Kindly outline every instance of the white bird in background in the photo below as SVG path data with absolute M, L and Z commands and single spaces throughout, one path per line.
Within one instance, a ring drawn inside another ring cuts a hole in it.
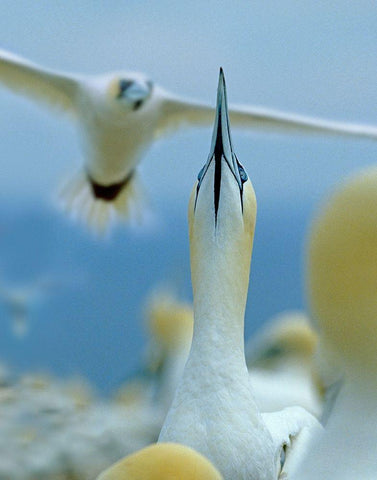
M 225 81 L 221 70 L 219 79 L 216 115 L 211 148 L 207 162 L 200 172 L 191 196 L 189 207 L 189 223 L 192 279 L 194 302 L 194 331 L 191 349 L 182 377 L 159 437 L 160 442 L 178 442 L 189 446 L 207 457 L 219 470 L 225 479 L 252 480 L 277 480 L 283 463 L 283 472 L 288 475 L 293 461 L 305 453 L 309 430 L 321 429 L 316 419 L 302 408 L 294 407 L 275 413 L 261 414 L 254 400 L 253 390 L 246 364 L 244 352 L 244 316 L 248 287 L 251 256 L 256 215 L 256 199 L 252 185 L 232 149 L 226 100 Z
M 42 274 L 26 283 L 12 284 L 0 279 L 0 301 L 10 318 L 11 322 L 11 328 L 15 336 L 22 338 L 29 332 L 30 325 L 30 321 L 39 308 L 52 297 L 66 289 L 71 288 L 80 288 L 86 279 L 86 275 L 77 271 L 73 274 L 65 275 L 60 273 L 59 275 L 49 274 Z
M 137 375 L 124 381 L 115 394 L 116 402 L 128 408 L 133 406 L 137 410 L 153 410 L 154 423 L 151 427 L 151 436 L 158 435 L 172 401 L 177 386 L 180 379 L 187 359 L 191 344 L 193 325 L 193 313 L 191 305 L 178 300 L 170 290 L 163 290 L 159 289 L 149 295 L 146 301 L 145 310 L 146 324 L 148 339 L 144 355 L 144 364 Z M 154 426 L 160 422 L 157 434 Z
M 62 73 L 47 69 L 6 51 L 0 49 L 0 82 L 15 92 L 28 96 L 39 102 L 56 107 L 68 113 L 77 121 L 84 153 L 84 168 L 69 181 L 61 193 L 61 199 L 67 210 L 76 214 L 97 230 L 105 230 L 114 218 L 127 218 L 141 212 L 141 188 L 137 181 L 137 167 L 145 151 L 155 139 L 182 127 L 213 124 L 213 107 L 173 95 L 152 82 L 144 74 L 127 72 L 90 75 Z M 251 106 L 230 108 L 231 119 L 234 126 L 256 130 L 289 133 L 314 133 L 372 138 L 377 140 L 377 127 L 328 121 Z
M 249 370 L 257 404 L 263 412 L 269 412 L 296 405 L 304 408 L 319 418 L 322 411 L 322 407 L 324 388 L 321 382 L 321 377 L 317 370 L 314 356 L 318 341 L 318 337 L 305 313 L 298 311 L 285 311 L 275 316 L 249 339 L 245 348 L 246 362 Z
M 28 333 L 30 326 L 30 320 L 34 310 L 43 303 L 48 295 L 52 295 L 57 286 L 57 282 L 51 278 L 45 277 L 41 277 L 26 285 L 7 285 L 0 282 L 0 303 L 2 303 L 10 318 L 11 322 L 11 328 L 14 335 L 19 338 L 23 337 Z
M 172 292 L 155 292 L 148 301 L 146 313 L 149 339 L 146 351 L 147 365 L 150 372 L 155 374 L 156 379 L 154 397 L 155 402 L 163 412 L 163 420 L 169 409 L 190 351 L 193 328 L 193 313 L 192 306 L 176 299 Z
M 343 381 L 331 410 L 324 432 L 310 445 L 310 453 L 292 479 L 297 480 L 352 480 L 356 479 L 371 480 L 377 478 L 377 269 L 377 169 L 373 167 L 351 178 L 333 194 L 312 225 L 309 242 L 307 272 L 309 301 L 313 316 L 319 326 L 322 347 L 330 351 L 337 364 L 342 366 Z
M 170 443 L 159 443 L 153 444 L 126 457 L 116 463 L 99 475 L 98 480 L 224 480 L 219 472 L 205 457 L 189 447 L 178 444 Z
M 253 386 L 253 392 L 258 408 L 263 412 L 270 412 L 293 406 L 301 406 L 319 418 L 322 411 L 322 401 L 325 388 L 322 382 L 322 369 L 319 373 L 313 357 L 318 339 L 307 317 L 303 312 L 287 311 L 273 317 L 270 322 L 248 340 L 246 347 L 246 361 Z M 155 292 L 148 301 L 146 312 L 149 341 L 147 347 L 147 368 L 155 376 L 155 401 L 162 409 L 164 417 L 169 409 L 190 351 L 193 327 L 193 311 L 191 305 L 177 300 L 171 292 Z M 130 382 L 124 388 L 130 394 Z

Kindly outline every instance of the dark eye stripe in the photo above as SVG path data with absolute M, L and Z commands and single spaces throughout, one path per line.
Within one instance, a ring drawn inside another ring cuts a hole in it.
M 198 182 L 201 182 L 201 180 L 204 175 L 207 165 L 206 163 L 201 169 L 198 174 L 197 178 Z
M 248 180 L 248 176 L 245 170 L 238 160 L 239 159 L 235 156 L 240 177 L 241 181 L 241 185 L 239 185 L 240 191 L 241 207 L 243 212 L 243 184 Z M 194 212 L 196 207 L 199 190 L 203 179 L 208 169 L 210 164 L 214 157 L 213 156 L 211 160 L 210 160 L 202 167 L 197 176 L 198 184 L 197 184 L 195 201 L 194 206 Z M 218 176 L 216 176 L 216 168 L 215 171 L 215 185 L 217 180 L 217 184 L 218 188 L 221 177 L 221 167 L 217 170 Z M 215 216 L 217 220 L 217 213 L 216 204 L 218 208 L 219 199 L 219 194 L 217 199 L 216 196 L 216 191 L 220 191 L 215 188 Z M 234 177 L 238 184 L 239 182 L 229 165 L 229 163 L 225 156 L 223 157 L 227 163 Z
M 246 172 L 242 166 L 238 161 L 238 167 L 240 176 L 242 183 L 244 183 L 248 180 L 248 176 Z
M 121 97 L 123 94 L 134 82 L 129 80 L 121 79 L 119 82 L 119 92 L 118 97 Z

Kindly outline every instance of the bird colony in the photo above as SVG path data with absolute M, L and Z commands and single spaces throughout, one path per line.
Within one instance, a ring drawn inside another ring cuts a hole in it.
M 185 304 L 168 292 L 156 293 L 146 300 L 147 343 L 142 370 L 149 373 L 125 382 L 111 399 L 99 399 L 84 379 L 63 380 L 35 373 L 16 374 L 6 365 L 0 367 L 0 480 L 240 480 L 377 480 L 377 171 L 374 167 L 344 182 L 320 209 L 309 231 L 306 253 L 306 287 L 309 311 L 283 311 L 244 343 L 244 322 L 258 204 L 252 180 L 236 153 L 231 134 L 232 129 L 279 131 L 290 135 L 309 134 L 377 139 L 377 127 L 343 123 L 250 106 L 228 106 L 224 72 L 220 68 L 216 104 L 204 104 L 166 91 L 142 73 L 118 72 L 92 76 L 52 71 L 7 51 L 0 50 L 0 85 L 68 115 L 75 123 L 82 139 L 82 167 L 62 189 L 59 196 L 65 211 L 84 221 L 89 230 L 109 234 L 113 222 L 126 221 L 143 213 L 142 189 L 138 179 L 138 167 L 152 141 L 186 127 L 213 125 L 210 149 L 197 161 L 203 165 L 187 196 L 193 305 Z M 40 288 L 18 289 L 1 288 L 0 296 L 11 317 L 16 335 L 26 335 L 29 305 Z

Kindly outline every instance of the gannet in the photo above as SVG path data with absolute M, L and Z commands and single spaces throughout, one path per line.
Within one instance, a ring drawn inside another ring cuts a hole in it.
M 224 76 L 220 69 L 215 122 L 210 151 L 207 162 L 200 172 L 191 196 L 189 206 L 189 229 L 191 260 L 191 269 L 194 303 L 194 330 L 190 354 L 170 409 L 159 436 L 159 442 L 178 442 L 194 448 L 208 458 L 220 471 L 226 480 L 236 479 L 241 480 L 251 479 L 268 480 L 278 478 L 285 453 L 288 465 L 293 457 L 306 448 L 301 439 L 306 437 L 307 429 L 320 428 L 318 422 L 303 409 L 296 407 L 262 416 L 254 400 L 252 386 L 246 364 L 244 352 L 244 314 L 248 288 L 250 264 L 256 216 L 256 197 L 251 183 L 233 151 L 230 135 Z
M 176 388 L 180 379 L 190 350 L 193 328 L 193 313 L 192 306 L 177 299 L 172 292 L 155 292 L 148 301 L 146 312 L 149 339 L 146 353 L 148 370 L 156 377 L 154 397 L 155 402 L 163 412 L 164 418 L 171 405 Z
M 317 335 L 311 326 L 307 317 L 303 312 L 287 311 L 276 315 L 259 331 L 248 340 L 245 353 L 246 361 L 253 386 L 253 392 L 257 405 L 262 412 L 270 412 L 293 406 L 301 406 L 319 418 L 322 411 L 322 399 L 325 389 L 313 357 L 317 342 Z M 193 323 L 193 311 L 191 305 L 177 300 L 171 292 L 159 292 L 152 295 L 146 310 L 146 314 L 149 337 L 147 348 L 147 368 L 154 376 L 155 391 L 154 396 L 155 402 L 166 414 L 170 406 L 189 354 L 192 339 Z M 126 384 L 127 391 L 131 388 Z
M 318 337 L 312 326 L 308 317 L 304 312 L 296 311 L 284 311 L 274 316 L 258 331 L 247 341 L 245 349 L 246 362 L 250 373 L 255 399 L 262 412 L 270 412 L 294 405 L 301 406 L 319 418 L 322 411 L 322 405 L 324 390 L 314 357 L 318 341 Z
M 68 113 L 77 123 L 84 155 L 84 168 L 72 177 L 61 191 L 61 202 L 67 210 L 76 214 L 97 230 L 105 230 L 114 217 L 123 218 L 135 217 L 141 212 L 142 190 L 137 178 L 137 167 L 144 153 L 154 140 L 184 126 L 210 125 L 213 121 L 213 110 L 210 106 L 172 94 L 157 85 L 142 73 L 116 72 L 99 75 L 91 75 L 64 73 L 45 68 L 5 50 L 0 50 L 0 83 L 17 93 L 25 95 L 37 101 L 54 107 Z M 357 125 L 328 121 L 256 107 L 232 107 L 230 114 L 234 126 L 256 130 L 292 133 L 314 133 L 377 138 L 377 127 Z
M 329 199 L 316 218 L 311 228 L 308 245 L 307 276 L 307 287 L 309 302 L 313 317 L 318 324 L 325 348 L 331 352 L 331 356 L 343 370 L 343 382 L 329 416 L 324 432 L 310 445 L 310 453 L 294 476 L 294 480 L 339 480 L 374 480 L 377 476 L 377 268 L 377 169 L 372 167 L 354 176 L 343 184 Z
M 126 380 L 117 391 L 115 395 L 116 401 L 123 405 L 140 404 L 152 405 L 155 410 L 155 416 L 161 418 L 161 427 L 172 400 L 190 350 L 193 326 L 193 311 L 191 305 L 180 300 L 169 290 L 156 289 L 147 297 L 144 308 L 145 322 L 147 337 L 147 343 L 143 357 L 143 364 L 135 377 Z
M 208 480 L 222 480 L 223 478 L 219 472 L 205 457 L 189 447 L 172 443 L 158 443 L 147 447 L 121 460 L 99 475 L 98 480 Z

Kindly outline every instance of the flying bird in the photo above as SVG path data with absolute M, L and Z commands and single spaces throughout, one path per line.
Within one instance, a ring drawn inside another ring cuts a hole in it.
M 69 114 L 77 123 L 80 135 L 84 158 L 83 168 L 68 181 L 61 192 L 61 203 L 69 211 L 86 221 L 88 225 L 100 231 L 106 229 L 114 218 L 128 218 L 138 215 L 142 208 L 142 190 L 137 177 L 137 167 L 144 153 L 155 139 L 170 134 L 181 127 L 212 125 L 215 112 L 211 106 L 172 94 L 157 85 L 142 73 L 116 72 L 99 75 L 91 75 L 64 73 L 45 68 L 12 53 L 0 49 L 0 83 L 17 93 L 24 95 Z M 377 128 L 323 120 L 251 106 L 230 107 L 230 115 L 233 126 L 247 129 L 287 133 L 315 133 L 362 137 L 377 139 Z
M 297 457 L 305 453 L 309 433 L 321 428 L 316 419 L 302 408 L 294 407 L 271 413 L 261 414 L 254 399 L 252 382 L 247 369 L 244 351 L 244 315 L 246 303 L 256 215 L 256 199 L 252 184 L 245 170 L 239 162 L 232 146 L 227 108 L 224 75 L 220 69 L 216 115 L 211 147 L 207 162 L 201 170 L 193 189 L 189 205 L 189 227 L 191 262 L 191 270 L 194 304 L 194 328 L 191 349 L 182 377 L 159 437 L 159 442 L 178 442 L 195 449 L 210 460 L 226 479 L 250 480 L 277 480 L 281 474 L 288 474 Z

